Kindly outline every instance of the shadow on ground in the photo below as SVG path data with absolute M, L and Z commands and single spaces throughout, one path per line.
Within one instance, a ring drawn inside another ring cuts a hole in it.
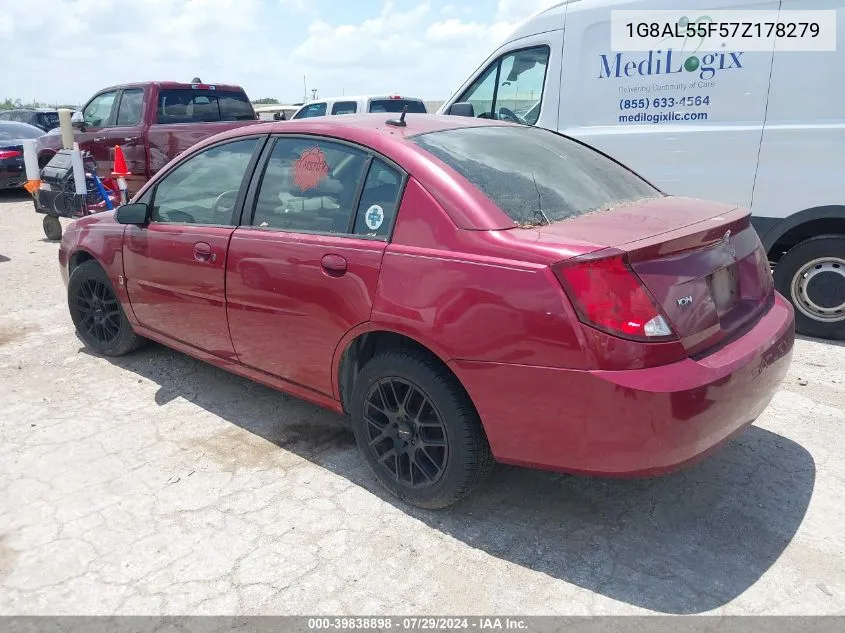
M 470 497 L 443 512 L 428 512 L 409 507 L 384 493 L 357 453 L 352 435 L 340 417 L 155 344 L 127 357 L 108 360 L 160 385 L 154 401 L 160 405 L 180 396 L 236 425 L 364 487 L 424 523 L 489 554 L 626 603 L 664 613 L 689 614 L 711 610 L 730 602 L 754 584 L 775 562 L 796 533 L 812 496 L 816 466 L 810 454 L 795 442 L 753 426 L 712 457 L 684 472 L 649 480 L 604 480 L 499 466 L 487 483 Z

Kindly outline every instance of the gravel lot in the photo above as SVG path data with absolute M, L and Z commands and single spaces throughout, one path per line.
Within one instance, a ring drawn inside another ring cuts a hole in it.
M 845 346 L 799 339 L 792 368 L 774 401 L 757 423 L 715 456 L 688 471 L 653 480 L 618 481 L 581 478 L 499 466 L 485 487 L 453 508 L 436 514 L 406 507 L 383 494 L 359 457 L 342 418 L 156 345 L 119 360 L 89 355 L 72 332 L 57 262 L 57 244 L 45 241 L 40 220 L 25 195 L 0 193 L 0 614 L 488 614 L 627 614 L 632 613 L 845 614 Z

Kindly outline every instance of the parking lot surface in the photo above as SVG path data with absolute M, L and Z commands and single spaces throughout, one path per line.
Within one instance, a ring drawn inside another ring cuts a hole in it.
M 17 193 L 0 194 L 0 614 L 629 614 L 634 613 L 845 614 L 845 345 L 798 339 L 792 368 L 770 407 L 754 425 L 711 458 L 686 471 L 657 479 L 624 481 L 583 478 L 502 466 L 468 499 L 442 512 L 411 509 L 383 493 L 358 454 L 341 417 L 156 345 L 120 359 L 108 359 L 87 353 L 73 333 L 57 262 L 57 243 L 46 241 L 29 199 Z

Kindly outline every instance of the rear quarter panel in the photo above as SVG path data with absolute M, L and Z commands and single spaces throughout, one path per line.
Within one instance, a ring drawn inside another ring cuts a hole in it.
M 498 255 L 484 254 L 485 250 L 494 251 L 487 242 L 495 232 L 459 230 L 438 204 L 415 180 L 410 179 L 399 212 L 393 240 L 385 251 L 370 327 L 402 333 L 426 345 L 445 360 L 458 359 L 575 368 L 584 367 L 579 328 L 571 326 L 577 322 L 569 304 L 547 264 L 532 259 L 529 254 L 503 246 Z

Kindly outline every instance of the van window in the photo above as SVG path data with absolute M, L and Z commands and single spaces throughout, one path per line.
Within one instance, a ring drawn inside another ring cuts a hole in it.
M 331 114 L 336 115 L 351 114 L 356 113 L 357 109 L 357 103 L 354 101 L 341 101 L 333 104 Z
M 488 67 L 479 77 L 460 97 L 457 101 L 472 103 L 476 116 L 482 118 L 491 118 L 531 125 L 535 125 L 539 117 L 550 51 L 547 45 L 511 52 L 501 57 Z
M 474 185 L 519 225 L 536 225 L 567 219 L 627 202 L 661 196 L 660 192 L 629 170 L 598 152 L 571 139 L 544 129 L 513 126 L 483 126 L 426 133 L 410 137 L 412 141 L 444 162 Z
M 317 117 L 326 116 L 327 105 L 324 101 L 320 103 L 316 103 L 310 104 L 302 108 L 293 118 L 296 119 Z

